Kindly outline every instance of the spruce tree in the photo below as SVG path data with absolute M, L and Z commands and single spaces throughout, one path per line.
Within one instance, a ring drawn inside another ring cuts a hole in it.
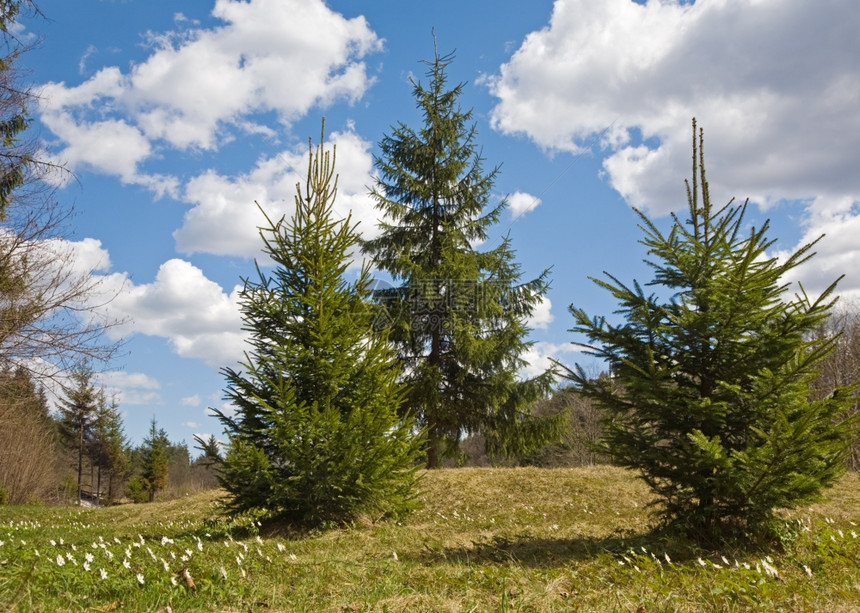
M 427 466 L 435 469 L 444 457 L 458 455 L 458 444 L 464 434 L 484 434 L 490 455 L 517 455 L 531 452 L 559 434 L 560 418 L 536 419 L 529 410 L 535 401 L 547 394 L 556 374 L 551 371 L 525 381 L 517 375 L 524 364 L 522 356 L 529 346 L 527 320 L 548 288 L 548 270 L 532 281 L 523 282 L 508 236 L 501 237 L 498 246 L 480 252 L 473 245 L 486 241 L 508 203 L 490 206 L 491 193 L 499 168 L 485 173 L 471 112 L 461 110 L 458 102 L 464 83 L 448 89 L 446 71 L 454 56 L 440 57 L 436 51 L 434 61 L 427 61 L 429 87 L 413 82 L 414 95 L 425 122 L 417 131 L 400 122 L 379 144 L 381 154 L 374 162 L 380 173 L 371 194 L 383 216 L 380 236 L 362 244 L 378 268 L 391 274 L 400 286 L 379 296 L 403 365 L 403 379 L 410 385 L 403 411 L 413 414 L 428 433 Z
M 97 467 L 96 493 L 101 496 L 103 476 L 107 476 L 107 497 L 110 502 L 113 498 L 114 483 L 125 477 L 129 471 L 128 442 L 124 432 L 122 417 L 116 402 L 107 400 L 102 394 L 96 411 L 93 425 L 92 440 L 89 450 L 92 465 Z
M 59 415 L 59 430 L 68 450 L 72 453 L 77 475 L 77 489 L 78 501 L 80 505 L 82 494 L 83 461 L 91 441 L 95 416 L 100 400 L 100 393 L 92 383 L 92 371 L 88 366 L 84 365 L 78 367 L 71 375 L 74 386 L 65 391 L 65 398 L 61 398 L 58 405 Z
M 270 271 L 257 264 L 257 280 L 245 279 L 240 305 L 251 348 L 246 354 L 241 370 L 224 369 L 227 382 L 226 397 L 236 409 L 232 416 L 216 411 L 230 438 L 225 455 L 218 459 L 219 480 L 230 496 L 227 508 L 235 512 L 257 510 L 268 516 L 307 525 L 347 521 L 361 514 L 385 515 L 402 513 L 414 505 L 415 462 L 423 445 L 410 417 L 397 414 L 404 390 L 397 380 L 399 366 L 384 334 L 373 329 L 369 268 L 364 264 L 353 283 L 345 279 L 359 238 L 351 218 L 337 219 L 333 210 L 337 187 L 334 150 L 325 152 L 322 137 L 315 151 L 311 144 L 306 186 L 298 185 L 293 217 L 270 220 L 260 231 L 264 251 L 274 266 Z
M 153 502 L 158 491 L 167 487 L 169 479 L 169 467 L 168 450 L 170 443 L 166 431 L 162 428 L 158 428 L 155 417 L 153 416 L 150 429 L 140 449 L 141 472 L 140 477 L 140 484 L 148 494 L 149 502 Z
M 853 400 L 848 389 L 836 388 L 823 398 L 813 399 L 810 392 L 821 361 L 833 350 L 835 338 L 813 337 L 810 333 L 825 321 L 834 301 L 835 282 L 815 299 L 802 292 L 789 297 L 786 276 L 814 255 L 812 242 L 782 260 L 768 254 L 775 241 L 766 237 L 770 226 L 748 228 L 744 218 L 747 204 L 712 207 L 705 171 L 702 133 L 693 121 L 693 185 L 687 184 L 689 219 L 684 223 L 675 215 L 667 235 L 638 210 L 654 278 L 657 293 L 647 294 L 636 281 L 631 288 L 606 272 L 606 280 L 592 279 L 617 299 L 623 322 L 615 324 L 603 317 L 589 318 L 582 309 L 571 306 L 576 332 L 588 337 L 594 354 L 607 361 L 611 377 L 589 378 L 580 367 L 567 373 L 581 393 L 600 402 L 609 412 L 603 449 L 617 464 L 636 469 L 664 505 L 664 518 L 696 536 L 712 538 L 728 530 L 768 527 L 777 508 L 790 508 L 813 499 L 843 472 L 853 424 L 844 417 Z

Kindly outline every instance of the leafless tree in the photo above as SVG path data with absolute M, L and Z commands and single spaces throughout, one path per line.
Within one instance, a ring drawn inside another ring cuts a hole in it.
M 105 331 L 116 323 L 109 320 L 103 307 L 113 296 L 104 285 L 104 279 L 81 267 L 75 256 L 74 244 L 66 239 L 72 216 L 71 209 L 57 203 L 54 186 L 60 175 L 69 173 L 51 161 L 28 131 L 30 120 L 27 109 L 36 104 L 36 96 L 27 85 L 16 62 L 27 47 L 15 37 L 12 25 L 22 10 L 39 13 L 35 4 L 28 0 L 0 1 L 0 109 L 0 368 L 24 367 L 39 379 L 49 378 L 58 380 L 82 360 L 92 364 L 105 363 L 116 351 L 117 343 L 106 341 Z
M 830 337 L 838 335 L 836 350 L 829 358 L 822 363 L 821 372 L 816 387 L 819 393 L 826 393 L 838 386 L 847 386 L 860 384 L 860 302 L 850 301 L 838 306 L 825 325 L 818 330 L 817 334 Z M 852 446 L 852 452 L 849 460 L 851 470 L 860 471 L 860 436 Z M 853 413 L 860 411 L 860 400 L 852 408 Z

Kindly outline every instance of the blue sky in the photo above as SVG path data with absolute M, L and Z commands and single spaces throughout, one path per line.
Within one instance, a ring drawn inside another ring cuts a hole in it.
M 118 399 L 130 438 L 139 443 L 153 415 L 175 442 L 220 431 L 207 407 L 223 408 L 221 367 L 234 364 L 244 348 L 236 299 L 241 276 L 251 274 L 259 249 L 257 200 L 273 214 L 289 213 L 310 136 L 316 140 L 325 115 L 327 139 L 338 146 L 339 211 L 351 211 L 365 233 L 374 234 L 376 213 L 367 194 L 378 142 L 395 122 L 420 126 L 409 77 L 426 82 L 422 60 L 432 58 L 434 30 L 440 53 L 456 53 L 449 82 L 466 82 L 461 104 L 473 109 L 486 166 L 502 165 L 495 197 L 508 197 L 511 207 L 496 230 L 498 237 L 509 231 L 526 278 L 552 266 L 549 297 L 533 321 L 531 369 L 540 369 L 550 355 L 567 364 L 582 360 L 569 333 L 571 302 L 595 314 L 611 314 L 613 301 L 587 279 L 606 270 L 624 280 L 649 280 L 632 205 L 662 220 L 686 207 L 683 179 L 690 175 L 691 117 L 704 127 L 709 180 L 715 200 L 751 198 L 750 224 L 771 218 L 778 256 L 825 232 L 816 257 L 793 278 L 815 292 L 844 272 L 841 294 L 850 300 L 860 292 L 858 237 L 860 233 L 860 56 L 857 52 L 860 11 L 853 0 L 701 0 L 697 2 L 609 0 L 488 0 L 416 2 L 397 0 L 113 0 L 40 0 L 44 18 L 23 18 L 19 36 L 41 41 L 21 59 L 43 100 L 34 113 L 45 155 L 74 171 L 75 179 L 58 185 L 57 199 L 77 209 L 71 240 L 80 268 L 100 277 L 105 291 L 117 292 L 109 313 L 128 322 L 111 332 L 126 339 L 124 356 L 107 367 L 100 381 Z

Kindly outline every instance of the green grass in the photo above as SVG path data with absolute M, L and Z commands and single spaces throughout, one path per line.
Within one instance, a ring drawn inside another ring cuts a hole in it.
M 820 504 L 786 513 L 785 546 L 772 550 L 730 547 L 710 551 L 656 532 L 647 508 L 648 490 L 628 472 L 611 467 L 578 469 L 467 469 L 425 473 L 421 483 L 422 508 L 398 523 L 367 518 L 349 527 L 298 535 L 275 529 L 261 532 L 252 520 L 227 521 L 217 515 L 217 491 L 168 502 L 97 509 L 66 507 L 0 507 L 0 611 L 270 611 L 457 611 L 825 611 L 860 611 L 860 475 L 848 474 Z

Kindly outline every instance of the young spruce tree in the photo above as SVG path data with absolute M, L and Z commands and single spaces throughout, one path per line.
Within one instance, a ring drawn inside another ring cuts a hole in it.
M 529 342 L 526 322 L 548 287 L 548 270 L 535 279 L 524 283 L 508 237 L 503 237 L 497 247 L 480 252 L 472 246 L 490 238 L 489 229 L 498 222 L 506 202 L 490 207 L 490 197 L 498 169 L 484 173 L 471 111 L 463 112 L 457 103 L 464 84 L 447 89 L 446 69 L 453 57 L 437 55 L 428 63 L 429 88 L 414 81 L 414 94 L 425 123 L 417 132 L 401 123 L 380 142 L 381 156 L 375 160 L 380 175 L 371 194 L 383 216 L 380 236 L 363 244 L 377 267 L 391 274 L 400 287 L 380 294 L 403 366 L 403 378 L 410 386 L 404 409 L 426 429 L 428 438 L 427 467 L 437 468 L 444 457 L 458 455 L 458 443 L 464 434 L 483 434 L 490 455 L 517 455 L 530 453 L 560 434 L 560 417 L 536 418 L 529 411 L 536 400 L 547 394 L 556 375 L 552 370 L 527 381 L 518 377 Z
M 712 208 L 702 153 L 702 134 L 693 121 L 693 181 L 688 187 L 689 219 L 685 224 L 676 217 L 669 233 L 664 235 L 649 218 L 639 212 L 654 276 L 651 285 L 661 288 L 659 295 L 646 295 L 637 282 L 630 288 L 606 272 L 607 280 L 593 280 L 616 298 L 625 321 L 615 326 L 602 317 L 590 319 L 583 310 L 571 306 L 576 332 L 588 336 L 594 353 L 608 362 L 610 377 L 588 378 L 580 367 L 567 373 L 582 393 L 600 402 L 609 413 L 603 451 L 621 465 L 637 469 L 665 506 L 665 518 L 698 537 L 715 538 L 727 529 L 766 527 L 777 508 L 790 508 L 813 499 L 843 472 L 852 425 L 844 416 L 853 399 L 848 389 L 837 389 L 818 401 L 809 395 L 819 362 L 833 350 L 835 338 L 814 338 L 809 334 L 826 320 L 832 304 L 836 281 L 814 300 L 804 293 L 787 297 L 786 274 L 813 256 L 811 242 L 783 260 L 767 255 L 775 240 L 766 238 L 768 225 L 748 229 L 744 221 L 746 204 Z
M 346 521 L 360 514 L 398 514 L 413 507 L 416 462 L 423 444 L 410 417 L 397 414 L 404 392 L 398 380 L 399 364 L 383 333 L 373 330 L 369 267 L 363 266 L 356 281 L 349 283 L 344 277 L 359 239 L 350 217 L 338 220 L 332 209 L 336 194 L 335 153 L 324 151 L 322 137 L 315 151 L 311 148 L 305 191 L 298 184 L 294 215 L 261 228 L 264 250 L 275 264 L 270 273 L 257 266 L 259 281 L 245 280 L 240 304 L 251 347 L 240 370 L 224 369 L 228 384 L 225 397 L 237 408 L 233 416 L 217 413 L 229 436 L 228 450 L 219 465 L 219 480 L 230 495 L 228 507 L 232 511 L 260 510 L 272 517 L 307 524 Z

